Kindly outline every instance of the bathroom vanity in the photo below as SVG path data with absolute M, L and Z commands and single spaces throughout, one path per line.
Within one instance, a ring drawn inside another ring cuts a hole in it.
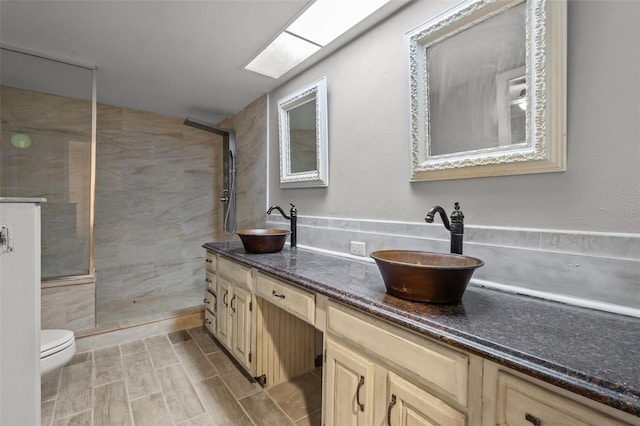
M 640 425 L 640 355 L 637 350 L 637 332 L 640 328 L 640 319 L 580 308 L 534 298 L 469 286 L 460 304 L 434 305 L 405 301 L 387 294 L 376 265 L 297 248 L 270 254 L 248 255 L 239 242 L 206 243 L 207 257 L 206 326 L 250 374 L 268 387 L 314 368 L 314 330 L 323 331 L 323 424 L 448 424 L 471 425 L 623 424 Z

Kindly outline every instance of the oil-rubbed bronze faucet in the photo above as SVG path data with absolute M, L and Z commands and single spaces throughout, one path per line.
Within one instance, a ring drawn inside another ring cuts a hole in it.
M 297 243 L 297 211 L 296 206 L 290 203 L 291 207 L 289 217 L 280 206 L 272 206 L 268 208 L 267 215 L 271 214 L 273 210 L 278 210 L 285 219 L 290 220 L 291 234 L 290 243 L 290 247 L 296 247 Z
M 459 254 L 463 253 L 464 216 L 460 209 L 459 202 L 455 202 L 454 206 L 454 210 L 451 215 L 451 224 L 449 221 L 443 208 L 439 206 L 435 206 L 430 209 L 425 217 L 425 221 L 429 223 L 433 223 L 435 214 L 439 213 L 446 229 L 450 231 L 451 235 L 451 253 Z

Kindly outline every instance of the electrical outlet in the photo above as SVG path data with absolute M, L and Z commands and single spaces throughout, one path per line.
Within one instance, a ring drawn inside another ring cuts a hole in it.
M 361 256 L 365 256 L 366 246 L 364 242 L 362 242 L 352 241 L 351 244 L 350 248 L 350 252 L 352 255 Z

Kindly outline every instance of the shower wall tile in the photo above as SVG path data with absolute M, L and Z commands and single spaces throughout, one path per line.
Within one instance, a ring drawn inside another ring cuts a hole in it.
M 178 311 L 201 304 L 204 272 L 204 252 L 201 247 L 204 242 L 237 238 L 222 233 L 222 206 L 218 199 L 222 189 L 222 136 L 182 125 L 183 118 L 175 118 L 98 103 L 97 112 L 94 250 L 97 284 L 48 288 L 43 289 L 42 318 L 43 326 L 84 330 L 95 325 L 96 314 L 106 324 L 135 323 L 136 314 L 142 320 L 157 320 Z M 84 163 L 91 136 L 89 102 L 1 86 L 2 147 L 0 161 L 12 147 L 5 144 L 15 130 L 28 131 L 35 143 L 28 153 L 15 150 L 12 155 L 21 155 L 21 167 L 29 176 L 29 187 L 37 194 L 62 205 L 49 205 L 56 222 L 43 230 L 55 236 L 56 244 L 43 244 L 43 258 L 56 257 L 57 264 L 69 271 L 76 267 L 77 257 L 71 253 L 80 252 L 84 258 L 89 249 L 88 244 L 77 244 L 70 236 L 81 233 L 79 223 L 88 223 L 88 212 L 76 207 L 76 199 L 90 179 L 77 168 L 67 168 L 65 158 L 73 157 Z M 265 222 L 266 184 L 263 174 L 266 167 L 266 116 L 267 100 L 265 95 L 220 125 L 234 130 L 236 134 L 238 226 L 256 226 Z M 1 163 L 0 180 L 5 182 L 19 170 L 9 164 Z M 59 166 L 47 171 L 41 167 L 43 159 Z M 68 194 L 53 189 L 68 185 Z
M 122 130 L 122 108 L 114 106 L 103 104 L 97 104 L 97 126 L 101 131 L 114 130 Z
M 267 150 L 267 124 L 266 120 L 267 96 L 265 95 L 255 101 L 240 112 L 222 123 L 223 127 L 233 128 L 236 133 L 237 171 L 236 177 L 237 181 L 237 204 L 238 216 L 237 225 L 238 229 L 264 226 L 266 218 L 266 199 L 267 183 L 265 177 Z
M 182 138 L 183 119 L 167 117 L 156 114 L 128 109 L 122 108 L 122 130 L 130 134 L 139 134 L 162 135 L 178 138 Z
M 99 109 L 97 149 L 95 236 L 95 262 L 97 273 L 97 300 L 100 321 L 122 323 L 120 319 L 114 318 L 116 310 L 126 310 L 128 322 L 139 310 L 139 318 L 170 313 L 177 310 L 202 304 L 204 252 L 201 247 L 204 242 L 229 238 L 222 233 L 222 209 L 219 200 L 222 184 L 222 137 L 183 125 L 181 119 L 101 105 Z M 220 126 L 235 129 L 238 161 L 238 224 L 252 222 L 264 215 L 266 184 L 262 176 L 266 162 L 266 96 L 250 105 Z
M 49 106 L 46 110 L 44 116 L 44 126 L 51 131 L 64 134 L 71 138 L 87 142 L 91 140 L 91 115 L 92 113 L 91 102 L 56 96 L 50 97 Z
M 41 292 L 41 322 L 42 328 L 64 328 L 76 331 L 89 329 L 95 327 L 95 284 L 93 283 L 43 288 Z

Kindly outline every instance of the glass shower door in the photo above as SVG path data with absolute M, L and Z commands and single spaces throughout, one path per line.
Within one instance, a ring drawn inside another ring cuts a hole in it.
M 93 197 L 92 160 L 94 156 L 93 117 L 94 113 L 93 92 L 93 70 L 2 48 L 0 77 L 0 197 L 42 197 L 48 200 L 42 206 L 42 279 L 93 275 L 92 246 L 92 201 Z

